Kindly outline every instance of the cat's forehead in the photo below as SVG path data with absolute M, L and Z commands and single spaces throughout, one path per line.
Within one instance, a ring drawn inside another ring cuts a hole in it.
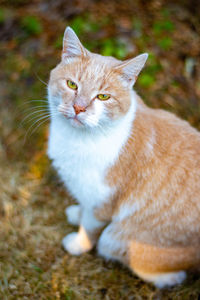
M 89 57 L 83 58 L 78 58 L 73 60 L 67 65 L 65 67 L 66 72 L 68 76 L 72 76 L 74 80 L 75 80 L 82 84 L 88 84 L 92 87 L 96 87 L 98 88 L 103 85 L 104 85 L 109 82 L 112 81 L 113 71 L 114 66 L 118 65 L 120 61 L 112 57 L 105 57 L 97 54 L 93 54 Z

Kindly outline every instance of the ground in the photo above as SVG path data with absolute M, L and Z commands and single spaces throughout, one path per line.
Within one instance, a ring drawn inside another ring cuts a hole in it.
M 84 299 L 88 300 L 109 299 L 176 299 L 195 300 L 200 298 L 200 283 L 199 274 L 191 273 L 184 285 L 160 291 L 150 284 L 145 283 L 120 264 L 106 261 L 96 255 L 95 250 L 76 258 L 64 252 L 61 246 L 62 237 L 75 229 L 68 225 L 64 213 L 65 207 L 74 202 L 67 194 L 56 174 L 52 169 L 46 154 L 48 131 L 48 115 L 42 115 L 46 99 L 46 86 L 50 70 L 59 62 L 62 43 L 62 37 L 65 27 L 69 25 L 76 31 L 84 45 L 93 51 L 106 55 L 113 55 L 121 59 L 132 57 L 143 52 L 151 53 L 146 67 L 139 77 L 135 88 L 149 106 L 163 108 L 173 112 L 190 122 L 196 128 L 200 129 L 200 6 L 199 1 L 160 1 L 156 0 L 144 1 L 103 1 L 81 0 L 73 1 L 15 0 L 2 0 L 0 10 L 0 179 L 0 299 Z

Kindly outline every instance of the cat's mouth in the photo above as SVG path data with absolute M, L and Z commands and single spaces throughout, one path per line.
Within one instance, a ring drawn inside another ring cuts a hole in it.
M 62 105 L 59 105 L 58 107 L 58 111 L 64 116 L 67 122 L 69 122 L 71 126 L 78 128 L 79 127 L 84 127 L 86 126 L 85 117 L 81 114 L 83 113 L 77 114 L 76 114 L 70 109 L 65 109 L 67 108 Z
M 73 116 L 75 117 L 67 117 L 66 115 L 66 118 L 70 121 L 71 125 L 75 127 L 79 127 L 84 126 L 84 123 L 79 119 L 77 115 Z

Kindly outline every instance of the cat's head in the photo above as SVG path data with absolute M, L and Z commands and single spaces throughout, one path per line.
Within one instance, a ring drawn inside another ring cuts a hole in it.
M 144 65 L 148 56 L 147 54 L 142 54 L 132 59 L 121 61 L 111 57 L 107 57 L 92 53 L 83 46 L 74 32 L 70 27 L 67 27 L 64 34 L 62 57 L 61 63 L 57 65 L 57 67 L 51 71 L 50 79 L 48 87 L 50 106 L 53 112 L 58 111 L 61 115 L 66 117 L 66 121 L 74 127 L 87 128 L 94 128 L 109 124 L 123 117 L 129 110 L 131 103 L 131 91 L 137 77 Z

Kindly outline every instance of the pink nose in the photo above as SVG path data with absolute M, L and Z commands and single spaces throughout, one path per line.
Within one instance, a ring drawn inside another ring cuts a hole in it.
M 78 105 L 76 104 L 73 105 L 76 115 L 77 115 L 81 112 L 85 112 L 86 110 L 86 108 Z

